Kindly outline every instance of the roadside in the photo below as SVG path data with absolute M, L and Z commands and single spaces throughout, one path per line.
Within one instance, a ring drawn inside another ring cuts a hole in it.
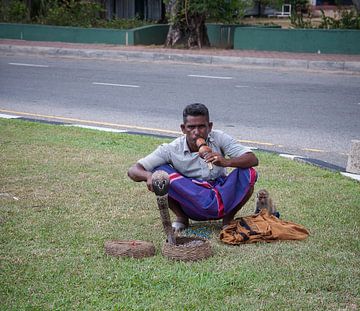
M 328 72 L 333 72 L 351 74 L 360 74 L 360 55 L 293 53 L 284 52 L 228 50 L 211 48 L 198 50 L 169 49 L 158 46 L 123 46 L 100 44 L 79 44 L 60 42 L 46 42 L 0 39 L 0 53 L 7 54 L 29 54 L 43 56 L 82 58 L 113 59 L 129 61 L 142 61 L 191 63 L 198 64 L 229 66 L 243 66 L 257 68 L 296 70 L 311 70 L 315 71 L 324 70 Z M 340 172 L 348 177 L 355 179 L 359 181 L 360 175 L 346 173 L 345 168 L 341 167 L 313 158 L 305 158 L 290 154 L 284 154 L 275 150 L 266 150 L 264 151 L 274 152 L 284 157 L 297 161 L 305 162 L 320 167 Z M 143 134 L 143 131 L 137 131 L 136 134 Z M 153 136 L 157 133 L 149 133 Z
M 173 62 L 228 66 L 238 66 L 262 68 L 281 69 L 323 71 L 321 70 L 354 74 L 360 74 L 360 55 L 330 54 L 298 53 L 267 51 L 229 50 L 212 48 L 196 49 L 191 50 L 162 48 L 162 46 L 124 46 L 104 44 L 84 44 L 60 42 L 27 41 L 21 40 L 0 39 L 0 53 L 7 54 L 31 54 L 61 57 L 69 57 L 107 59 L 114 59 L 130 61 L 138 61 Z
M 132 128 L 120 128 L 115 124 L 95 122 L 88 120 L 79 120 L 68 118 L 61 118 L 40 116 L 36 117 L 31 114 L 17 115 L 13 114 L 1 113 L 6 111 L 0 109 L 0 119 L 14 119 L 33 122 L 56 125 L 69 126 L 95 130 L 104 132 L 125 133 L 132 135 L 150 136 L 160 138 L 167 138 L 172 139 L 178 136 L 178 133 L 168 131 L 156 132 L 150 129 L 134 127 Z M 360 175 L 346 172 L 345 168 L 320 160 L 315 158 L 298 156 L 293 154 L 285 153 L 274 150 L 263 148 L 248 146 L 253 150 L 279 155 L 277 156 L 290 160 L 311 165 L 334 172 L 338 172 L 344 176 L 360 182 Z

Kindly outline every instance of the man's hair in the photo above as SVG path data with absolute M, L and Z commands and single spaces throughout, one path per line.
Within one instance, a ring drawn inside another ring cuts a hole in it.
M 204 104 L 198 103 L 194 103 L 186 106 L 183 111 L 183 123 L 185 124 L 187 120 L 187 116 L 204 116 L 208 119 L 206 120 L 209 121 L 209 113 L 208 109 Z

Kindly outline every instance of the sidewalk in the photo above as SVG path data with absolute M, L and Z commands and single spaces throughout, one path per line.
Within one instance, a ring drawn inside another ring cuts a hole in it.
M 100 44 L 79 44 L 59 42 L 28 41 L 18 40 L 0 39 L 0 53 L 5 54 L 34 54 L 48 56 L 113 59 L 133 61 L 150 61 L 169 62 L 192 63 L 215 65 L 238 66 L 251 66 L 267 68 L 306 70 L 343 72 L 355 74 L 360 74 L 360 55 L 324 54 L 278 52 L 268 51 L 228 50 L 209 48 L 188 50 L 182 49 L 172 49 L 155 46 L 120 46 Z

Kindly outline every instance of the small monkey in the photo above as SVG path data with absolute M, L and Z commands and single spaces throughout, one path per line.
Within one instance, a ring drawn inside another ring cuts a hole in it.
M 275 205 L 273 202 L 271 197 L 270 196 L 268 191 L 264 189 L 262 189 L 258 191 L 256 197 L 256 206 L 255 213 L 259 213 L 262 209 L 267 209 L 269 213 L 279 218 L 279 214 L 276 210 Z

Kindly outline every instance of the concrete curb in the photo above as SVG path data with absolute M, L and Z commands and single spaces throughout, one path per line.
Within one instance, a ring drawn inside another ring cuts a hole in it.
M 50 56 L 68 57 L 77 58 L 88 58 L 113 59 L 130 61 L 161 62 L 170 62 L 214 65 L 237 66 L 245 66 L 250 67 L 288 69 L 307 70 L 320 71 L 343 72 L 356 74 L 360 74 L 360 62 L 348 61 L 323 61 L 294 59 L 247 57 L 224 56 L 195 54 L 184 54 L 164 52 L 136 51 L 122 51 L 98 49 L 57 48 L 53 47 L 28 46 L 16 45 L 0 44 L 0 52 L 8 54 L 26 54 Z
M 25 121 L 36 122 L 47 124 L 78 127 L 88 129 L 110 132 L 119 133 L 124 133 L 132 135 L 142 135 L 161 138 L 166 138 L 173 139 L 178 136 L 135 131 L 127 130 L 121 130 L 107 127 L 97 126 L 92 126 L 74 123 L 68 123 L 59 121 L 55 121 L 42 119 L 29 118 L 17 115 L 0 114 L 0 118 L 12 119 L 16 119 Z M 345 177 L 350 178 L 359 182 L 360 182 L 360 175 L 356 174 L 347 173 L 344 168 L 317 159 L 301 157 L 296 155 L 280 153 L 275 151 L 259 148 L 251 148 L 251 149 L 275 154 L 281 157 L 291 160 L 311 165 L 327 170 L 338 172 Z

